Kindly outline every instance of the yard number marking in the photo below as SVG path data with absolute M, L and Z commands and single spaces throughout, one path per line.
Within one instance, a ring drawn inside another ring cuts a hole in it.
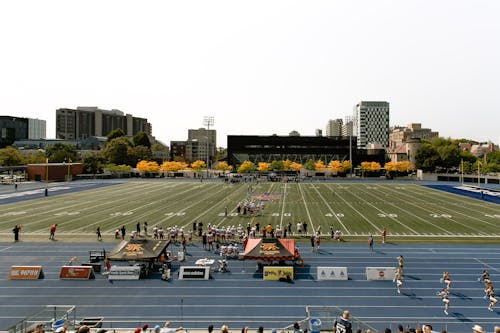
M 398 216 L 397 214 L 391 213 L 388 214 L 380 213 L 376 215 L 380 216 L 379 217 L 383 218 L 387 217 L 392 218 L 397 218 Z
M 335 217 L 335 216 L 340 218 L 344 217 L 344 214 L 342 213 L 338 213 L 334 214 L 330 213 L 325 214 L 326 217 Z
M 128 211 L 124 212 L 119 212 L 111 213 L 110 216 L 128 216 L 133 214 L 133 212 L 131 211 Z

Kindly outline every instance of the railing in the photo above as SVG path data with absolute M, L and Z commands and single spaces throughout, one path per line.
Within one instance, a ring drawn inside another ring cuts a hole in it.
M 64 320 L 64 326 L 69 330 L 74 330 L 76 323 L 76 311 L 75 306 L 65 305 L 47 305 L 39 311 L 25 318 L 8 329 L 8 333 L 24 333 L 34 331 L 38 324 L 43 324 L 43 331 L 53 331 L 51 324 L 58 320 Z

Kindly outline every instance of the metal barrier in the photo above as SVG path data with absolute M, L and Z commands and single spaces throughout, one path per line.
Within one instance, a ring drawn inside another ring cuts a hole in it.
M 52 323 L 59 320 L 64 320 L 64 325 L 69 330 L 74 330 L 76 323 L 76 310 L 75 306 L 65 305 L 47 305 L 39 311 L 25 318 L 6 330 L 10 333 L 24 333 L 34 331 L 38 324 L 42 324 L 45 331 L 52 331 Z

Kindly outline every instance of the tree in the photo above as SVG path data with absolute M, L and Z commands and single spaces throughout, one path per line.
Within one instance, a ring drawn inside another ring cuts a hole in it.
M 437 166 L 441 165 L 441 161 L 440 156 L 436 149 L 432 146 L 430 142 L 424 142 L 421 147 L 417 152 L 415 156 L 416 168 L 421 169 L 425 172 L 434 172 Z
M 22 155 L 24 159 L 24 163 L 27 164 L 45 163 L 46 159 L 46 156 L 44 152 L 40 150 L 36 150 L 34 151 L 30 150 L 28 151 L 22 151 Z
M 118 128 L 110 132 L 107 136 L 107 142 L 111 142 L 112 140 L 120 137 L 124 137 L 125 135 L 125 134 L 122 129 Z
M 240 173 L 245 173 L 252 172 L 256 170 L 256 167 L 253 162 L 246 160 L 248 161 L 244 161 L 237 169 L 237 172 Z
M 308 159 L 304 165 L 304 168 L 307 170 L 314 171 L 315 169 L 315 164 L 313 160 L 311 159 L 309 159 L 309 161 Z
M 218 147 L 215 154 L 215 160 L 217 161 L 225 158 L 226 156 L 227 158 L 227 148 L 219 147 Z
M 160 168 L 157 162 L 153 161 L 149 161 L 141 160 L 141 161 L 137 163 L 136 168 L 138 171 L 148 173 L 157 173 L 160 169 Z
M 146 147 L 150 149 L 151 147 L 151 143 L 148 136 L 145 132 L 141 131 L 140 131 L 134 136 L 133 141 L 134 145 L 137 146 L 142 146 Z
M 300 163 L 292 162 L 290 165 L 290 169 L 296 171 L 300 171 L 302 169 L 302 165 Z
M 283 163 L 283 161 L 279 161 L 273 160 L 270 165 L 270 170 L 279 171 L 284 170 Z
M 187 164 L 185 162 L 173 161 L 166 161 L 160 166 L 160 170 L 164 172 L 175 172 L 186 169 L 187 168 Z
M 321 160 L 319 160 L 315 162 L 314 166 L 314 170 L 317 171 L 323 171 L 325 170 L 325 166 L 323 161 Z
M 206 162 L 201 160 L 198 160 L 191 163 L 191 168 L 196 171 L 198 172 L 202 170 L 206 169 Z
M 70 161 L 76 162 L 76 150 L 74 146 L 70 144 L 66 143 L 61 143 L 59 142 L 52 145 L 49 145 L 46 149 L 46 155 L 51 163 L 59 163 L 66 162 L 70 163 Z
M 351 170 L 352 168 L 352 166 L 349 160 L 345 160 L 342 162 L 342 166 L 344 170 L 344 172 L 347 172 Z
M 103 168 L 105 161 L 105 160 L 100 151 L 94 151 L 85 154 L 82 159 L 83 163 L 83 172 L 89 174 L 94 174 L 92 175 L 98 174 L 103 172 Z
M 103 155 L 108 162 L 118 165 L 129 164 L 128 149 L 132 145 L 126 137 L 123 136 L 113 139 L 104 146 L 103 151 Z M 135 165 L 135 162 L 132 164 Z
M 16 148 L 9 146 L 8 147 L 1 149 L 0 150 L 0 165 L 5 166 L 12 166 L 23 165 L 25 162 L 23 157 Z
M 230 171 L 234 168 L 226 163 L 228 162 L 222 161 L 220 162 L 218 162 L 215 166 L 215 170 L 222 171 Z
M 137 161 L 144 160 L 148 161 L 153 159 L 152 158 L 152 153 L 151 149 L 145 146 L 140 145 L 134 147 L 130 146 L 127 148 L 128 162 L 129 165 L 133 165 L 137 163 Z
M 260 172 L 266 172 L 270 170 L 270 163 L 264 162 L 258 162 L 258 166 L 257 166 L 256 170 Z
M 327 167 L 331 172 L 335 174 L 341 173 L 345 172 L 344 171 L 342 164 L 337 160 L 334 160 L 330 161 Z

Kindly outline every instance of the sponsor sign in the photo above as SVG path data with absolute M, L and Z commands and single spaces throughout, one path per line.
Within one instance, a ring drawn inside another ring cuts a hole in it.
M 95 277 L 93 269 L 91 266 L 62 266 L 59 275 L 60 279 L 72 279 L 87 280 Z
M 112 266 L 109 272 L 108 276 L 108 280 L 139 280 L 140 276 L 141 267 L 139 266 Z
M 8 278 L 11 279 L 31 280 L 43 278 L 43 275 L 42 266 L 11 266 L 10 269 Z
M 395 267 L 366 267 L 366 276 L 367 280 L 394 280 L 395 276 Z
M 179 276 L 179 280 L 207 280 L 209 279 L 210 267 L 208 266 L 182 266 L 180 267 Z
M 294 271 L 293 267 L 289 266 L 264 266 L 263 269 L 263 280 L 293 280 L 294 276 Z
M 348 280 L 348 278 L 347 267 L 318 267 L 317 270 L 317 280 Z

